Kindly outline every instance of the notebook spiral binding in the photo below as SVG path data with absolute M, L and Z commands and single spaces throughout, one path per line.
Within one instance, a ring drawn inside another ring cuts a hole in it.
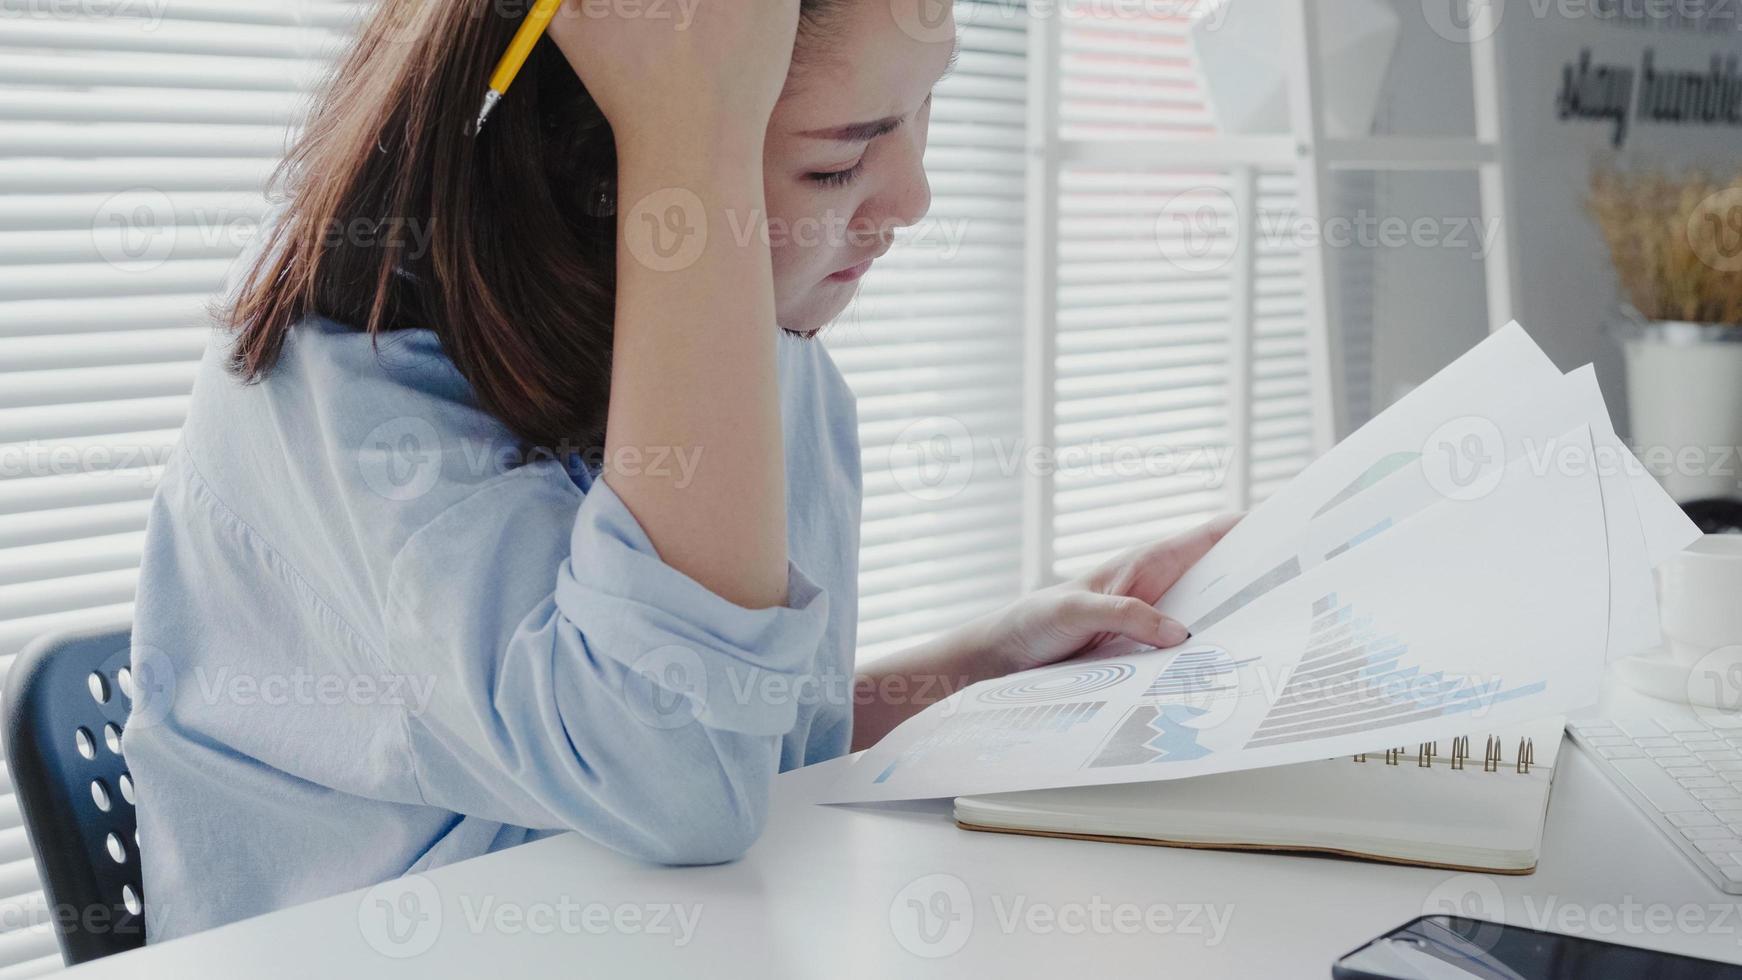
M 1505 764 L 1502 741 L 1499 737 L 1491 735 L 1487 737 L 1482 765 L 1483 772 L 1498 772 Z M 1534 740 L 1529 738 L 1520 738 L 1512 768 L 1517 774 L 1528 774 L 1534 762 Z M 1470 757 L 1470 741 L 1468 736 L 1461 736 L 1453 740 L 1448 766 L 1454 770 L 1464 770 Z M 1437 741 L 1420 743 L 1415 755 L 1416 766 L 1420 768 L 1432 768 L 1439 753 Z M 1399 766 L 1409 753 L 1405 746 L 1385 750 L 1385 766 Z M 1367 752 L 1352 756 L 1355 763 L 1367 763 Z

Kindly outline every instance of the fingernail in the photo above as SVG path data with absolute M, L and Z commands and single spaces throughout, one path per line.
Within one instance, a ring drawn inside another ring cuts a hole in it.
M 1180 623 L 1171 619 L 1164 619 L 1158 631 L 1163 646 L 1175 646 L 1185 642 L 1191 637 L 1189 631 Z

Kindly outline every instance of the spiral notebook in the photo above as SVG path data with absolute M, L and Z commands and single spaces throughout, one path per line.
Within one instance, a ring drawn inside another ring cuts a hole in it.
M 969 830 L 1183 847 L 1309 852 L 1439 868 L 1511 874 L 1530 874 L 1537 863 L 1564 719 L 1559 719 L 1326 761 L 1166 781 L 1047 790 L 957 798 L 954 811 L 957 824 Z

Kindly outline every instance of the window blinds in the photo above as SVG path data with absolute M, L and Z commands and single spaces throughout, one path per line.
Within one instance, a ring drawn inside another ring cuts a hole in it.
M 1304 287 L 1297 240 L 1289 234 L 1260 233 L 1252 244 L 1251 403 L 1237 407 L 1234 323 L 1241 271 L 1227 240 L 1241 224 L 1235 205 L 1246 199 L 1232 167 L 1201 170 L 1145 169 L 1127 151 L 1116 164 L 1073 158 L 1059 175 L 1057 324 L 1052 435 L 1060 464 L 1052 480 L 1051 559 L 1055 576 L 1076 574 L 1126 547 L 1175 533 L 1216 513 L 1261 500 L 1304 467 L 1312 455 Z M 1107 144 L 1206 139 L 1218 134 L 1188 33 L 1197 4 L 1103 4 L 1065 3 L 1060 38 L 1058 125 L 1061 139 Z M 1258 229 L 1287 229 L 1294 204 L 1293 173 L 1257 172 L 1249 196 Z M 1250 413 L 1241 426 L 1238 408 Z
M 50 0 L 0 0 L 0 673 L 32 638 L 57 628 L 125 622 L 130 616 L 148 500 L 184 417 L 194 369 L 207 337 L 206 304 L 264 211 L 262 188 L 310 91 L 346 38 L 363 7 L 333 0 L 119 0 L 72 4 Z M 0 781 L 0 977 L 21 977 L 58 969 L 60 961 L 8 779 Z

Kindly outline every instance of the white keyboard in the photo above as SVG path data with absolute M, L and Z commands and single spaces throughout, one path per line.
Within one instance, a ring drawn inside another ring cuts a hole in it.
M 1598 719 L 1569 722 L 1568 731 L 1598 764 L 1672 841 L 1725 893 L 1742 894 L 1742 728 L 1716 728 L 1692 719 Z

